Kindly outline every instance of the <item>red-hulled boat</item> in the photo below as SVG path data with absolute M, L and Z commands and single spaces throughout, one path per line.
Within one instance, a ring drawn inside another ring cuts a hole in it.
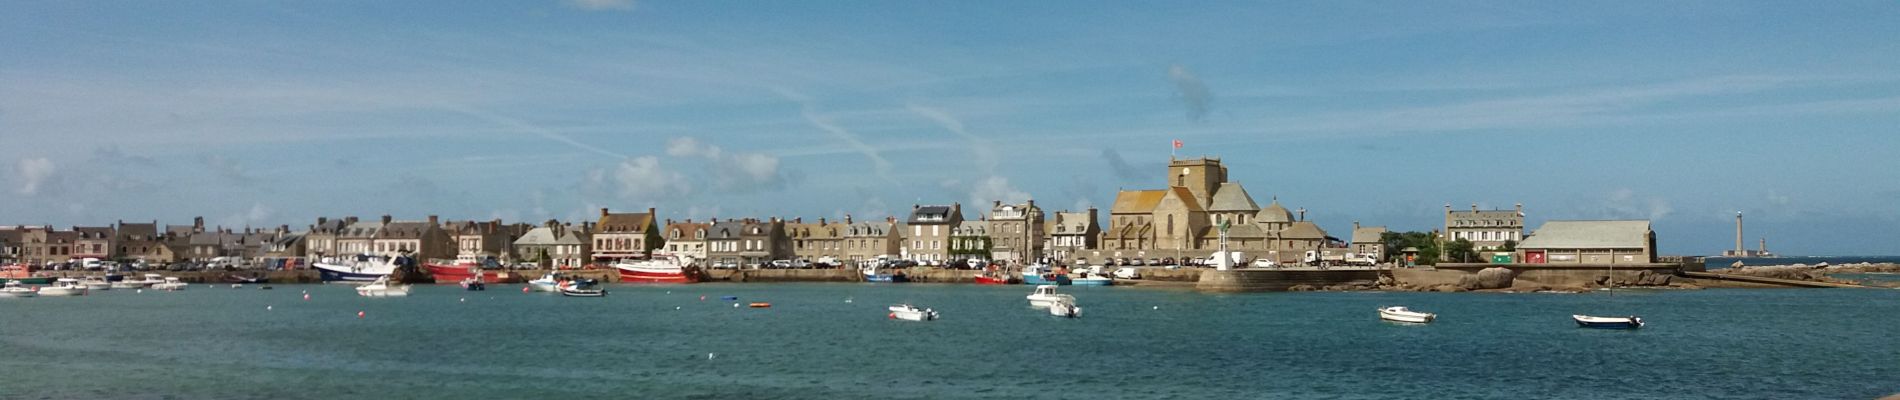
M 481 268 L 481 264 L 470 261 L 463 261 L 448 265 L 440 264 L 434 262 L 424 263 L 436 283 L 441 284 L 458 284 L 480 274 L 480 281 L 484 283 L 502 283 L 502 272 L 495 270 L 485 270 Z
M 993 276 L 985 274 L 986 275 L 979 275 L 975 277 L 975 282 L 978 284 L 995 285 L 1010 284 L 1009 278 Z
M 666 254 L 655 254 L 647 260 L 627 260 L 615 263 L 614 266 L 618 271 L 621 283 L 697 283 L 700 279 L 696 268 L 691 267 L 677 257 Z

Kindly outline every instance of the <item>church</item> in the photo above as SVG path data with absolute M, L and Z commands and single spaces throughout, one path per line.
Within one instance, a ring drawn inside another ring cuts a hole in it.
M 1098 258 L 1166 258 L 1181 257 L 1206 258 L 1220 247 L 1221 225 L 1227 224 L 1228 250 L 1244 252 L 1248 258 L 1269 258 L 1281 263 L 1297 262 L 1310 250 L 1345 246 L 1337 239 L 1329 237 L 1323 229 L 1304 218 L 1305 210 L 1290 211 L 1275 199 L 1265 207 L 1260 207 L 1240 183 L 1228 181 L 1228 171 L 1219 158 L 1202 157 L 1190 159 L 1171 159 L 1168 168 L 1168 187 L 1162 190 L 1119 190 L 1111 209 L 1109 224 L 1103 231 Z

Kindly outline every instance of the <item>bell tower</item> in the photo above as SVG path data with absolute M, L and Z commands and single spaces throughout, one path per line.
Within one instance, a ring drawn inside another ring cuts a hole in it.
M 1184 187 L 1189 190 L 1201 206 L 1205 207 L 1211 205 L 1211 198 L 1220 184 L 1227 181 L 1227 170 L 1221 163 L 1219 158 L 1202 157 L 1193 159 L 1171 159 L 1169 164 L 1168 185 L 1172 187 Z

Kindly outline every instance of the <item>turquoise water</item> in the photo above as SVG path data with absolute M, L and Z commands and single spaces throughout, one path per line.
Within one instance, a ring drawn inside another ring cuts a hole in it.
M 612 286 L 606 298 L 572 298 L 519 292 L 519 285 L 468 293 L 452 287 L 420 287 L 408 298 L 360 299 L 347 286 L 281 285 L 270 291 L 199 286 L 177 293 L 110 291 L 77 298 L 0 299 L 0 398 L 278 399 L 327 398 L 1041 398 L 1327 398 L 1519 399 L 1524 398 L 1875 398 L 1900 391 L 1900 290 L 1763 290 L 1627 291 L 1584 294 L 1364 293 L 1276 293 L 1219 295 L 1160 289 L 1074 288 L 1084 318 L 1066 321 L 1026 307 L 1027 287 L 905 284 L 706 284 L 682 286 Z M 1568 317 L 1571 313 L 1641 314 L 1651 326 L 1634 332 L 1577 329 Z M 1386 304 L 1440 313 L 1441 322 L 1420 327 L 1381 323 L 1373 310 Z M 903 301 L 937 308 L 944 319 L 925 323 L 889 321 L 884 307 Z M 733 308 L 723 295 L 773 303 L 770 309 Z

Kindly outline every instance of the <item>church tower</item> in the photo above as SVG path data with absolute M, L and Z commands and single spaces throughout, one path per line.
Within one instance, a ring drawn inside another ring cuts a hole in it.
M 1171 159 L 1169 164 L 1168 181 L 1168 186 L 1175 187 L 1186 187 L 1203 208 L 1209 206 L 1215 190 L 1219 188 L 1220 184 L 1227 181 L 1227 170 L 1221 163 L 1219 158 L 1211 158 L 1203 157 L 1192 159 Z

